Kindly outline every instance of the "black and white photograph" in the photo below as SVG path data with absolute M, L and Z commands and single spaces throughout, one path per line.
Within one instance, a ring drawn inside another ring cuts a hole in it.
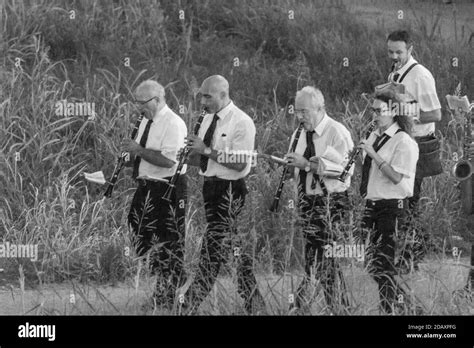
M 351 343 L 473 344 L 474 275 L 474 0 L 0 0 L 0 328 L 0 344 L 100 343 L 92 333 L 138 344 L 168 330 L 173 344 L 197 334 L 201 343 L 216 341 L 232 333 L 242 343 L 246 334 L 281 319 L 267 334 L 268 342 L 291 342 L 284 332 L 291 330 L 295 344 L 313 330 L 320 342 L 349 343 L 351 333 L 366 332 Z M 83 336 L 80 325 L 89 325 L 90 337 Z

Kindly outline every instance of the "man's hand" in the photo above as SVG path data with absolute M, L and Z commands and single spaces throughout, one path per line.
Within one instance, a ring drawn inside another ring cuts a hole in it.
M 193 135 L 187 135 L 189 136 L 185 138 L 186 145 L 187 145 L 193 150 L 197 153 L 202 155 L 204 153 L 204 149 L 207 148 L 202 139 L 197 136 Z
M 132 155 L 130 156 L 135 156 L 142 147 L 133 140 L 129 139 L 124 139 L 121 143 L 121 151 L 126 152 L 128 152 Z
M 376 153 L 372 145 L 367 143 L 367 139 L 366 141 L 365 139 L 361 141 L 361 142 L 357 147 L 363 150 L 373 159 Z
M 291 153 L 286 156 L 287 163 L 288 161 L 287 165 L 290 166 L 296 167 L 300 169 L 303 169 L 307 166 L 308 162 L 309 161 L 300 154 L 295 153 Z

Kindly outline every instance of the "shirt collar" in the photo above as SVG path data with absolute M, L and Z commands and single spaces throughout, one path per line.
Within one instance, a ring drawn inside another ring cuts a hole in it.
M 328 119 L 329 119 L 326 113 L 325 112 L 322 119 L 314 130 L 318 136 L 321 136 L 328 123 Z
M 165 115 L 170 109 L 169 108 L 166 103 L 163 108 L 162 108 L 157 112 L 155 114 L 153 118 L 153 122 L 155 122 Z
M 395 122 L 386 130 L 385 130 L 384 134 L 389 135 L 387 136 L 393 137 L 400 127 L 397 122 Z M 378 133 L 381 131 L 377 130 L 376 133 L 379 136 L 383 134 Z
M 400 76 L 404 74 L 407 69 L 414 63 L 419 63 L 412 57 L 414 56 L 410 56 L 410 57 L 405 65 L 398 70 L 393 73 L 395 74 L 399 74 Z
M 230 103 L 222 109 L 216 113 L 218 116 L 220 120 L 224 120 L 230 113 L 231 115 L 231 111 L 234 106 L 233 101 L 230 101 Z

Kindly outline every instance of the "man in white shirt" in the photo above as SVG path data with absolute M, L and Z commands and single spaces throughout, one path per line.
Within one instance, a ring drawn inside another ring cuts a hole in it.
M 340 221 L 344 210 L 348 208 L 347 188 L 349 189 L 351 170 L 343 183 L 338 178 L 347 162 L 347 156 L 354 145 L 349 131 L 340 123 L 329 117 L 325 111 L 324 98 L 320 90 L 309 86 L 297 92 L 295 102 L 295 112 L 299 122 L 304 124 L 304 130 L 299 137 L 295 152 L 287 155 L 288 165 L 294 167 L 294 174 L 298 184 L 300 213 L 304 225 L 303 230 L 305 241 L 305 276 L 297 291 L 292 308 L 301 308 L 305 302 L 310 303 L 311 299 L 305 299 L 305 293 L 312 271 L 320 279 L 324 289 L 325 299 L 330 310 L 334 311 L 337 305 L 333 300 L 340 296 L 335 296 L 336 276 L 343 284 L 342 272 L 333 257 L 325 257 L 325 246 L 330 245 L 336 241 L 335 230 L 335 224 Z M 323 162 L 329 163 L 340 169 L 327 175 L 323 172 Z M 342 306 L 349 306 L 346 294 L 342 294 Z M 329 199 L 330 216 L 327 216 L 327 203 Z M 293 133 L 292 143 L 295 135 Z
M 201 102 L 207 114 L 203 120 L 198 136 L 190 135 L 186 138 L 192 151 L 188 163 L 200 167 L 199 174 L 204 177 L 203 192 L 204 203 L 208 225 L 202 244 L 199 269 L 193 282 L 189 289 L 191 310 L 197 309 L 213 287 L 221 266 L 227 260 L 230 249 L 238 259 L 238 292 L 244 299 L 244 308 L 249 314 L 264 306 L 263 299 L 258 289 L 256 279 L 253 272 L 253 263 L 245 248 L 238 240 L 236 224 L 236 220 L 244 204 L 246 194 L 248 193 L 244 179 L 250 173 L 256 130 L 253 120 L 233 103 L 229 96 L 229 85 L 226 79 L 218 74 L 204 80 L 200 89 Z M 231 156 L 235 153 L 248 155 L 237 158 Z
M 148 80 L 141 83 L 135 91 L 135 101 L 144 117 L 135 140 L 125 139 L 122 144 L 123 150 L 131 153 L 133 168 L 133 177 L 139 182 L 133 198 L 128 218 L 128 222 L 135 239 L 134 243 L 139 256 L 143 256 L 151 250 L 151 269 L 158 277 L 151 304 L 171 308 L 173 304 L 176 288 L 181 286 L 184 279 L 183 259 L 184 251 L 185 223 L 186 187 L 185 167 L 184 166 L 171 197 L 171 204 L 162 198 L 167 188 L 169 179 L 174 175 L 177 165 L 175 159 L 179 150 L 184 147 L 184 140 L 187 135 L 186 123 L 166 105 L 164 88 L 156 81 Z
M 370 231 L 370 244 L 367 263 L 368 270 L 378 284 L 380 299 L 380 306 L 383 313 L 392 313 L 400 307 L 406 310 L 405 304 L 409 304 L 409 299 L 394 277 L 396 273 L 394 266 L 395 252 L 395 237 L 397 221 L 402 217 L 408 203 L 407 199 L 413 195 L 413 185 L 418 157 L 418 146 L 411 136 L 412 121 L 410 117 L 398 114 L 389 106 L 394 106 L 400 102 L 382 94 L 376 96 L 372 109 L 377 128 L 367 139 L 362 141 L 359 146 L 364 152 L 364 160 L 360 190 L 361 196 L 366 199 L 366 207 L 362 226 Z M 400 305 L 398 301 L 400 295 L 402 300 Z
M 426 252 L 426 246 L 429 235 L 424 231 L 414 229 L 414 220 L 417 216 L 417 208 L 420 197 L 422 183 L 424 177 L 442 174 L 442 167 L 440 161 L 439 144 L 435 136 L 435 122 L 441 121 L 441 106 L 436 91 L 435 81 L 429 70 L 419 63 L 412 57 L 413 43 L 408 32 L 401 30 L 392 32 L 387 39 L 388 54 L 393 63 L 392 71 L 389 76 L 389 81 L 404 84 L 405 92 L 416 100 L 419 115 L 414 120 L 413 135 L 419 146 L 420 156 L 417 166 L 413 195 L 409 200 L 409 213 L 403 227 L 404 232 L 411 234 L 406 240 L 415 240 L 415 245 L 407 246 L 400 259 L 399 266 L 401 270 L 408 271 L 412 259 L 416 270 L 418 262 Z M 414 232 L 414 237 L 410 236 Z

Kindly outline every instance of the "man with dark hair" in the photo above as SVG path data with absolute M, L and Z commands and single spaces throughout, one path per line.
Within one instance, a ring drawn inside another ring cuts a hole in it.
M 429 236 L 419 228 L 415 228 L 415 223 L 423 178 L 440 174 L 442 170 L 439 155 L 439 142 L 435 136 L 435 122 L 441 121 L 441 108 L 436 91 L 435 81 L 430 71 L 420 64 L 412 57 L 413 43 L 407 31 L 401 30 L 392 32 L 387 39 L 388 54 L 393 63 L 392 70 L 388 78 L 392 83 L 404 85 L 405 93 L 409 94 L 416 101 L 419 112 L 418 117 L 414 118 L 413 136 L 418 144 L 420 152 L 420 156 L 417 164 L 413 195 L 409 200 L 407 218 L 402 229 L 406 234 L 406 240 L 415 240 L 414 245 L 409 245 L 404 251 L 399 261 L 401 271 L 409 271 L 412 260 L 416 269 L 416 264 L 426 252 L 425 246 Z

